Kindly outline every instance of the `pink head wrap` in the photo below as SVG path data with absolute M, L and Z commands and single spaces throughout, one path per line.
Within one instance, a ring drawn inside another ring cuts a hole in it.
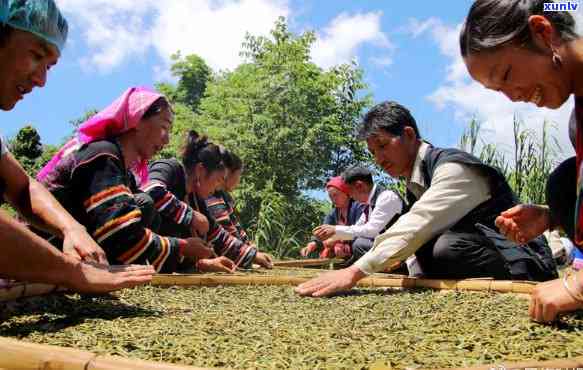
M 348 196 L 350 196 L 350 190 L 349 186 L 345 183 L 341 176 L 337 176 L 331 178 L 326 185 L 326 188 L 331 187 L 333 187 L 337 189 Z
M 65 144 L 53 158 L 41 170 L 37 175 L 37 179 L 41 180 L 55 168 L 69 148 L 78 144 L 86 144 L 95 141 L 117 136 L 136 127 L 149 107 L 163 95 L 147 88 L 139 87 L 132 87 L 127 90 L 117 99 L 106 108 L 96 114 L 79 126 L 78 133 L 78 137 L 74 138 Z M 141 158 L 136 164 L 132 166 L 132 170 L 137 174 L 142 182 L 147 181 L 147 161 Z

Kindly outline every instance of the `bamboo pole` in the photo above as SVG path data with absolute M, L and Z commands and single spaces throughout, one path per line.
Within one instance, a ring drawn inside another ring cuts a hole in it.
M 286 260 L 274 261 L 273 264 L 274 267 L 308 267 L 323 266 L 327 266 L 330 264 L 339 263 L 343 262 L 343 259 L 310 259 L 290 260 Z
M 0 302 L 10 301 L 25 297 L 44 295 L 59 291 L 63 291 L 65 290 L 54 285 L 37 283 L 15 282 L 3 280 L 0 284 Z
M 41 369 L 78 370 L 119 370 L 124 369 L 147 370 L 205 370 L 202 368 L 176 365 L 147 361 L 128 359 L 112 356 L 99 356 L 95 353 L 69 348 L 64 348 L 56 346 L 36 344 L 4 338 L 0 338 L 0 369 L 4 368 L 14 370 L 37 370 Z
M 471 367 L 460 368 L 434 369 L 437 370 L 488 370 L 497 369 L 501 370 L 522 369 L 574 369 L 583 367 L 583 357 L 574 357 L 576 358 L 564 359 L 557 359 L 545 361 L 539 361 L 533 360 L 518 362 L 511 362 L 496 364 L 482 365 Z
M 428 288 L 440 290 L 488 291 L 514 293 L 530 293 L 537 283 L 528 281 L 511 281 L 475 279 L 455 280 L 422 279 L 406 277 L 396 278 L 385 278 L 369 277 L 358 282 L 357 287 L 388 287 L 411 288 Z M 208 286 L 231 285 L 298 285 L 312 279 L 308 277 L 280 276 L 267 275 L 255 276 L 215 275 L 194 275 L 174 274 L 170 275 L 158 274 L 153 277 L 152 286 L 171 286 L 175 285 L 186 286 Z

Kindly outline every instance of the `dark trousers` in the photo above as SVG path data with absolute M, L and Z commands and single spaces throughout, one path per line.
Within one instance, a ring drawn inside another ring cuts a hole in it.
M 491 242 L 486 236 L 476 233 L 468 233 L 448 231 L 427 243 L 416 252 L 416 257 L 425 277 L 432 278 L 442 278 L 457 279 L 481 277 L 492 277 L 496 279 L 511 279 L 511 274 L 501 253 L 493 247 Z
M 577 172 L 576 167 L 576 158 L 572 157 L 562 162 L 550 175 L 546 187 L 546 202 L 550 209 L 552 223 L 556 226 L 561 227 L 570 239 L 574 241 L 575 211 L 577 199 L 576 190 L 576 176 Z
M 416 252 L 416 256 L 425 276 L 429 278 L 444 278 L 455 279 L 489 277 L 500 279 L 543 281 L 557 278 L 556 266 L 550 249 L 544 237 L 539 237 L 525 245 L 521 246 L 507 239 L 497 231 L 477 223 L 470 232 L 447 231 L 436 238 L 427 243 Z
M 352 256 L 342 265 L 349 266 L 353 264 L 365 254 L 373 247 L 374 239 L 358 237 L 353 240 L 351 247 L 352 251 Z

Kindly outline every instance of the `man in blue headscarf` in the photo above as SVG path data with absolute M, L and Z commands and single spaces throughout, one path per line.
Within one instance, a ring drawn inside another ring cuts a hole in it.
M 103 292 L 132 286 L 150 281 L 154 270 L 149 266 L 119 266 L 109 267 L 103 251 L 88 234 L 84 227 L 65 211 L 47 190 L 27 175 L 21 166 L 8 151 L 4 142 L 0 137 L 0 203 L 5 199 L 33 224 L 64 239 L 63 254 L 5 213 L 0 211 L 0 276 L 32 282 L 51 283 L 86 292 Z M 67 23 L 53 0 L 0 0 L 0 110 L 11 110 L 17 102 L 36 87 L 44 87 L 48 70 L 57 63 L 66 40 L 68 29 Z

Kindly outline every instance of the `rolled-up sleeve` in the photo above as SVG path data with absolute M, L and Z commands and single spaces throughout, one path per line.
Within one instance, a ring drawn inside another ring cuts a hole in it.
M 437 167 L 434 174 L 431 185 L 416 203 L 412 207 L 409 212 L 400 217 L 386 232 L 376 238 L 372 249 L 354 264 L 367 275 L 373 273 L 393 264 L 398 261 L 404 261 L 428 241 L 449 229 L 477 206 L 490 198 L 490 191 L 487 179 L 478 169 L 473 166 L 450 162 Z

